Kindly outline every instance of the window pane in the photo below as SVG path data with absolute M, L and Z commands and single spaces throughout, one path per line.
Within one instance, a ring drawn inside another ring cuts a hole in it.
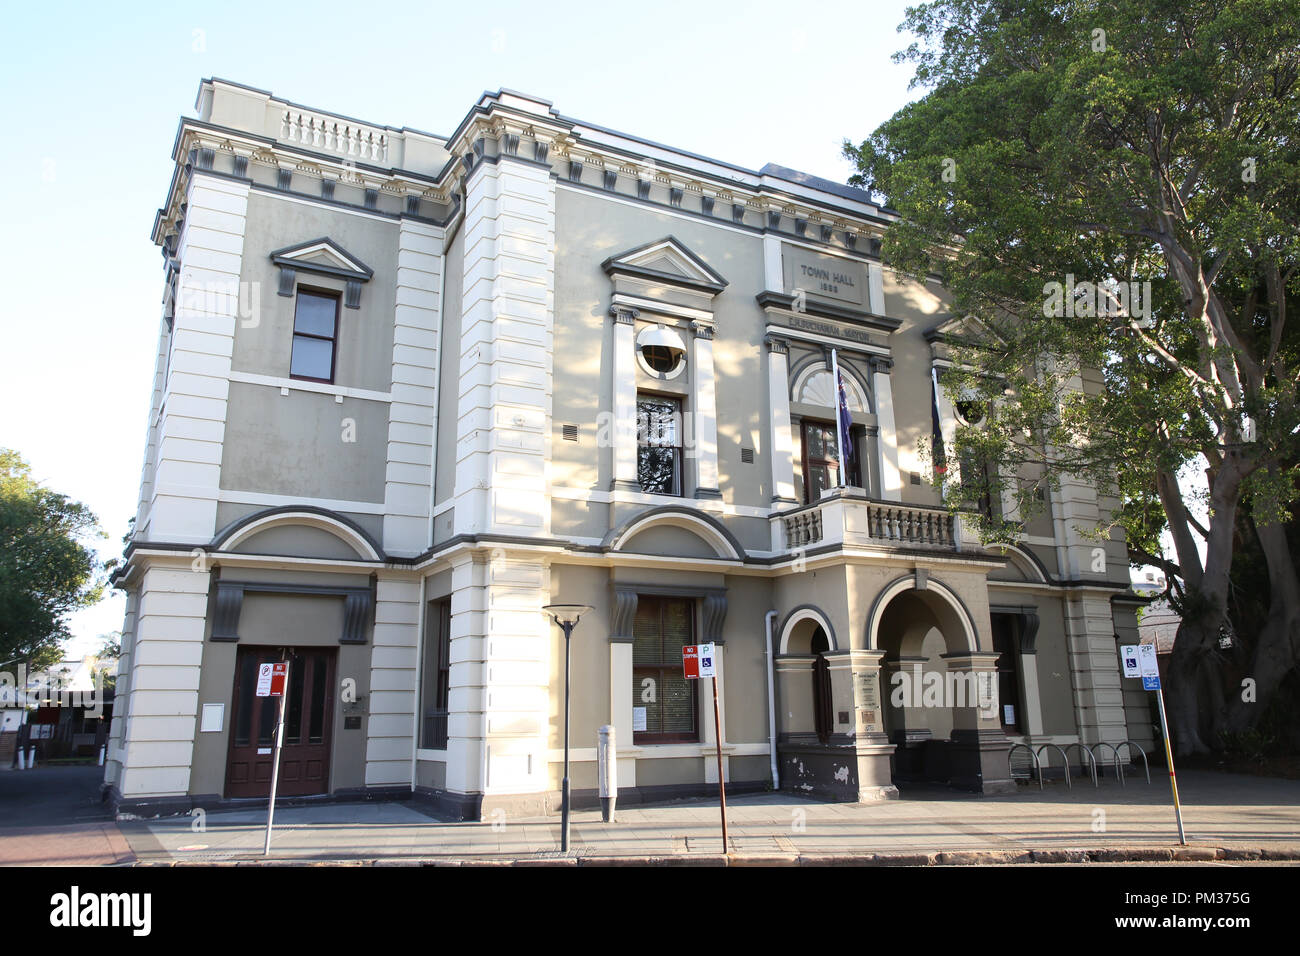
M 327 699 L 326 676 L 326 668 L 324 659 L 320 657 L 313 658 L 314 669 L 312 684 L 312 698 L 309 731 L 309 743 L 322 743 Z
M 292 662 L 290 668 L 290 687 L 286 723 L 285 738 L 286 742 L 295 744 L 300 743 L 303 701 L 303 694 L 305 683 L 305 660 L 301 658 Z
M 335 332 L 335 319 L 337 307 L 337 299 L 299 291 L 296 302 L 294 332 L 333 338 Z
M 673 495 L 680 494 L 678 479 L 679 467 L 679 450 L 675 448 L 666 448 L 643 445 L 638 448 L 638 480 L 643 492 Z
M 638 401 L 638 441 L 643 444 L 659 447 L 679 446 L 679 424 L 680 416 L 678 404 L 672 400 L 642 399 Z
M 317 379 L 332 380 L 333 341 L 311 338 L 295 335 L 293 341 L 291 364 L 291 375 Z

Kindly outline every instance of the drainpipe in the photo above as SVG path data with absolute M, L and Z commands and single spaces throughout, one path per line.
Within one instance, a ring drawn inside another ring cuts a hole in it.
M 776 728 L 773 626 L 778 613 L 776 610 L 769 610 L 765 616 L 767 681 L 767 690 L 770 766 L 773 790 L 779 790 L 779 775 L 776 742 Z

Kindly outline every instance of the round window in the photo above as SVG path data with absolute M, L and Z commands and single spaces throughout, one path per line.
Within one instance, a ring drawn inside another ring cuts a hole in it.
M 974 399 L 963 399 L 956 403 L 956 412 L 967 425 L 978 425 L 984 417 L 984 407 L 982 402 Z
M 674 370 L 680 360 L 680 354 L 666 346 L 658 345 L 642 346 L 641 352 L 646 364 L 655 372 L 666 375 Z

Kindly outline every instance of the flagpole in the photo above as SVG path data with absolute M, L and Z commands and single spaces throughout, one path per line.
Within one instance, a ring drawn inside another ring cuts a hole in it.
M 840 380 L 836 350 L 831 348 L 831 356 L 833 379 L 832 387 L 837 436 L 838 484 L 841 488 L 845 487 L 845 478 L 846 464 L 844 460 L 844 439 L 841 414 L 840 413 Z

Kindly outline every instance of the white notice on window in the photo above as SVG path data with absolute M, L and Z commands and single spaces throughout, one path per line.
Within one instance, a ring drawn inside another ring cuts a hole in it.
M 633 707 L 633 730 L 642 732 L 646 730 L 647 724 L 647 707 Z
M 1004 714 L 1003 723 L 1009 725 L 1015 725 L 1015 706 L 1008 704 L 1004 706 Z

